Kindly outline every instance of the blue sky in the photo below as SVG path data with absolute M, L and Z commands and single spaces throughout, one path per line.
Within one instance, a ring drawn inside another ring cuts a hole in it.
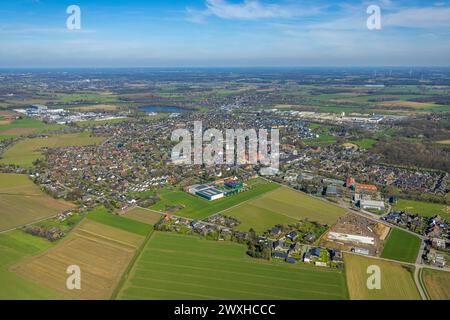
M 450 1 L 386 0 L 355 0 L 349 1 L 299 0 L 131 0 L 125 1 L 115 0 L 3 0 L 0 4 L 0 67 L 63 67 L 206 66 L 438 66 L 450 66 Z M 81 30 L 70 31 L 66 29 L 67 7 L 75 4 L 81 8 Z M 367 7 L 373 4 L 381 8 L 381 30 L 367 30 Z

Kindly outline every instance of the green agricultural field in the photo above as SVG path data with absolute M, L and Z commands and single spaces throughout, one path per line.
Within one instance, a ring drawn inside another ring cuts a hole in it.
M 53 216 L 68 209 L 74 207 L 74 205 L 66 201 L 54 199 L 43 192 L 25 175 L 15 174 L 6 174 L 0 173 L 0 230 L 6 230 L 30 223 Z
M 346 211 L 342 208 L 325 201 L 285 187 L 280 187 L 279 189 L 254 199 L 224 212 L 225 215 L 236 217 L 241 223 L 237 228 L 240 230 L 247 231 L 251 228 L 258 232 L 262 232 L 277 224 L 284 224 L 293 223 L 302 219 L 307 219 L 330 225 L 334 223 L 340 216 L 344 215 Z
M 398 263 L 385 261 L 378 259 L 366 257 L 358 255 L 345 253 L 344 257 L 346 276 L 350 299 L 355 300 L 420 300 L 420 295 L 414 281 L 413 275 L 414 271 L 414 267 L 405 266 Z M 381 275 L 381 289 L 368 290 L 367 283 L 368 277 L 371 275 L 367 273 L 368 266 L 379 266 Z
M 393 207 L 394 210 L 401 211 L 405 211 L 409 213 L 416 214 L 426 217 L 433 217 L 439 215 L 445 219 L 450 220 L 450 207 L 442 204 L 432 203 L 420 201 L 409 200 L 403 199 L 399 199 L 397 203 Z
M 27 234 L 22 231 L 17 230 L 6 233 L 0 234 L 0 300 L 13 299 L 58 299 L 62 297 L 52 290 L 42 287 L 19 276 L 10 270 L 11 267 L 25 258 L 36 255 L 52 247 L 52 243 L 44 239 Z
M 47 138 L 30 138 L 17 142 L 5 151 L 0 159 L 0 164 L 12 164 L 25 167 L 32 167 L 34 161 L 43 157 L 41 150 L 43 148 L 50 148 L 74 146 L 81 146 L 101 143 L 104 139 L 103 137 L 91 137 L 89 132 L 82 132 L 84 133 L 70 134 L 66 134 L 51 136 Z
M 397 228 L 393 228 L 390 233 L 388 237 L 387 242 L 385 246 L 381 255 L 382 258 L 391 259 L 411 263 L 415 263 L 419 252 L 421 241 L 418 237 L 405 231 L 401 230 Z
M 15 137 L 29 134 L 34 133 L 48 133 L 65 127 L 64 125 L 52 124 L 47 124 L 39 120 L 34 119 L 30 118 L 24 118 L 22 119 L 13 120 L 11 123 L 7 124 L 0 125 L 0 135 L 4 137 L 14 138 Z
M 298 264 L 292 265 L 282 262 L 271 262 L 253 259 L 245 255 L 246 246 L 230 242 L 220 242 L 204 240 L 194 236 L 185 236 L 173 233 L 154 232 L 150 238 L 134 266 L 126 282 L 118 294 L 118 299 L 241 299 L 245 300 L 254 299 L 344 299 L 348 298 L 343 271 Z
M 421 280 L 425 287 L 428 296 L 433 300 L 450 300 L 450 272 L 436 270 L 427 268 L 423 268 L 421 272 Z
M 88 215 L 88 219 L 107 225 L 133 233 L 144 236 L 146 236 L 153 228 L 151 225 L 138 221 L 121 216 L 111 213 L 104 207 L 100 206 L 92 210 Z
M 157 211 L 164 211 L 168 206 L 181 205 L 185 207 L 174 214 L 190 218 L 202 219 L 216 213 L 224 210 L 265 193 L 279 188 L 279 185 L 260 179 L 256 179 L 255 181 L 251 181 L 247 184 L 252 185 L 250 190 L 231 196 L 212 201 L 208 201 L 183 191 L 162 190 L 158 194 L 161 199 L 160 201 L 150 208 Z
M 365 149 L 369 149 L 373 147 L 377 142 L 376 140 L 372 139 L 360 139 L 362 140 L 351 141 L 351 143 L 355 144 L 359 147 Z

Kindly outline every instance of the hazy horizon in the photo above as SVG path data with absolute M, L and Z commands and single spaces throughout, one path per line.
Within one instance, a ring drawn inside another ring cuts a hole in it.
M 101 68 L 143 68 L 162 67 L 166 68 L 257 67 L 384 67 L 388 66 L 407 67 L 450 67 L 450 1 L 360 0 L 315 0 L 175 0 L 171 1 L 117 0 L 100 0 L 96 1 L 80 0 L 13 0 L 2 4 L 0 8 L 0 66 L 4 68 L 18 67 L 33 68 L 65 68 L 70 67 Z M 371 14 L 366 11 L 373 4 L 381 9 L 381 30 L 368 30 L 367 21 Z M 73 4 L 80 8 L 80 29 L 69 30 L 66 25 L 71 13 L 66 10 Z

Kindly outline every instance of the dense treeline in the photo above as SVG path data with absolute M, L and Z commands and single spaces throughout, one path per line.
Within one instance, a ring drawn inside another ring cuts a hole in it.
M 450 138 L 450 120 L 442 119 L 438 121 L 434 121 L 429 119 L 418 119 L 406 122 L 400 122 L 398 125 L 400 126 L 400 130 L 398 130 L 398 135 L 401 136 L 411 138 L 416 138 L 420 137 L 432 141 L 436 141 L 448 139 Z
M 450 152 L 445 148 L 436 144 L 431 144 L 415 143 L 404 139 L 400 139 L 387 142 L 386 141 L 380 142 L 371 149 L 372 154 L 378 154 L 382 156 L 382 162 L 399 165 L 433 169 L 445 171 L 450 171 Z

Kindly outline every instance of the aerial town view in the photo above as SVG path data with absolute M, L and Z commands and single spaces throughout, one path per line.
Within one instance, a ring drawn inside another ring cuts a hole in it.
M 414 1 L 267 1 L 263 0 L 111 1 L 12 1 L 0 5 L 0 300 L 262 300 L 450 300 L 450 2 Z M 195 314 L 196 308 L 187 308 L 183 314 Z

